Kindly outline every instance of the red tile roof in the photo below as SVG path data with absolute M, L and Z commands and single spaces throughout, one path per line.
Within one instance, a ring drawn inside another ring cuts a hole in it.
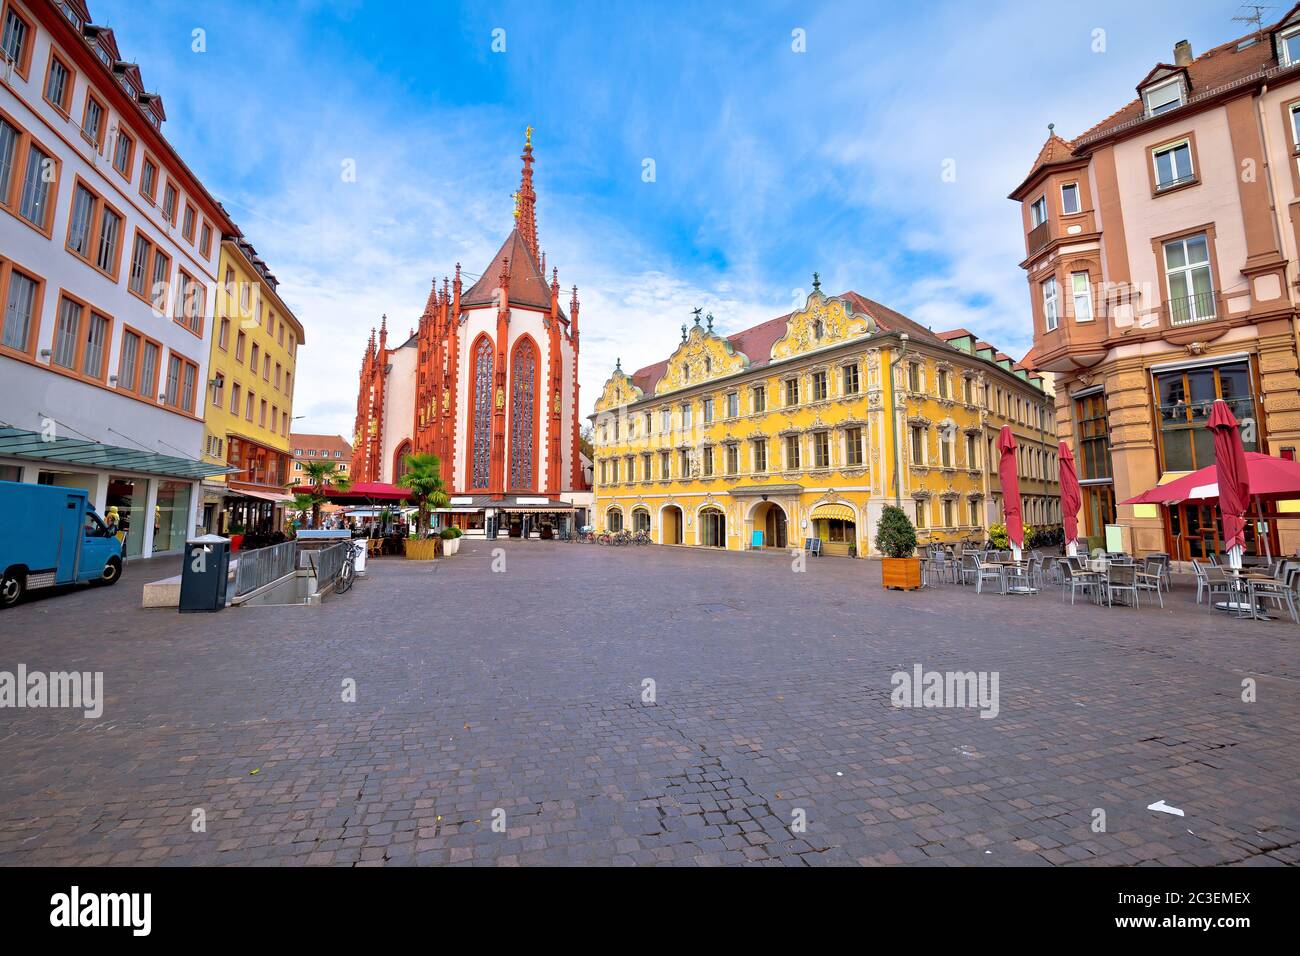
M 549 311 L 551 303 L 550 287 L 517 228 L 512 231 L 477 281 L 461 297 L 461 306 L 493 305 L 503 264 L 508 258 L 510 274 L 508 292 L 510 304 L 525 305 Z
M 351 444 L 341 436 L 337 435 L 311 434 L 305 433 L 290 433 L 290 446 L 295 449 L 324 451 L 331 455 L 337 451 L 343 452 L 345 458 L 350 458 L 352 451 Z
M 1262 29 L 1257 42 L 1241 45 L 1255 37 L 1255 33 L 1248 33 L 1208 50 L 1183 67 L 1170 64 L 1158 64 L 1139 85 L 1146 82 L 1158 69 L 1184 70 L 1189 86 L 1189 95 L 1193 99 L 1237 82 L 1247 80 L 1264 70 L 1277 67 L 1270 33 L 1289 19 L 1300 5 L 1296 5 L 1275 23 Z M 1129 102 L 1075 139 L 1074 144 L 1078 149 L 1084 140 L 1091 142 L 1141 118 L 1144 111 L 1140 96 Z M 1159 115 L 1161 120 L 1182 113 L 1182 107 Z
M 975 334 L 963 328 L 958 328 L 952 330 L 937 332 L 938 337 L 949 342 L 955 339 L 962 338 L 976 338 Z

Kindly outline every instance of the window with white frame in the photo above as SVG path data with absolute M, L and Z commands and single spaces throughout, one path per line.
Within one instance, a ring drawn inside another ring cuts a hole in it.
M 1148 116 L 1154 116 L 1177 108 L 1183 105 L 1183 86 L 1180 78 L 1175 78 L 1151 87 L 1143 91 L 1143 96 Z
M 1166 242 L 1164 252 L 1171 324 L 1178 325 L 1201 321 L 1215 317 L 1216 307 L 1207 234 L 1200 234 Z
M 1042 283 L 1045 322 L 1045 326 L 1048 331 L 1054 330 L 1058 327 L 1059 321 L 1058 291 L 1055 277 L 1050 277 Z
M 1041 196 L 1033 202 L 1030 209 L 1031 221 L 1031 227 L 1037 227 L 1045 222 L 1048 216 L 1047 211 L 1047 202 L 1045 196 Z
M 1182 140 L 1155 149 L 1152 154 L 1157 190 L 1163 190 L 1194 181 L 1195 177 L 1189 140 Z
M 1080 204 L 1079 187 L 1078 183 L 1068 183 L 1061 186 L 1062 204 L 1062 213 L 1066 216 L 1080 212 Z
M 1300 62 L 1300 26 L 1294 26 L 1280 33 L 1278 37 L 1278 52 L 1280 65 L 1289 66 Z
M 1079 322 L 1093 321 L 1092 301 L 1089 277 L 1088 272 L 1073 272 L 1071 276 L 1071 289 L 1073 309 L 1075 320 Z

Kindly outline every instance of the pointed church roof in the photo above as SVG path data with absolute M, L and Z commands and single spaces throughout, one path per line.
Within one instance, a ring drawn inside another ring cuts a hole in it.
M 539 263 L 539 253 L 535 209 L 536 196 L 532 182 L 533 151 L 531 144 L 532 126 L 526 132 L 520 188 L 515 194 L 515 226 L 480 277 L 461 298 L 462 308 L 495 304 L 494 294 L 501 274 L 508 261 L 509 284 L 508 289 L 509 303 L 549 311 L 551 306 L 551 288 Z M 558 315 L 568 320 L 561 308 Z
M 494 294 L 504 261 L 509 259 L 509 277 L 508 296 L 510 304 L 528 306 L 549 311 L 551 304 L 551 290 L 519 229 L 514 228 L 475 284 L 461 296 L 462 308 L 495 304 Z

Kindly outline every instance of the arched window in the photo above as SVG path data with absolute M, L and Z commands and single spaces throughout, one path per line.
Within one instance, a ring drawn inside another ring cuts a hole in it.
M 392 483 L 397 484 L 400 480 L 408 471 L 406 458 L 413 453 L 413 448 L 410 440 L 405 440 L 398 447 L 394 454 L 393 462 Z
M 615 507 L 607 510 L 606 517 L 606 528 L 609 532 L 616 533 L 623 530 L 623 515 L 620 509 Z
M 510 447 L 510 489 L 528 490 L 535 487 L 535 444 L 537 351 L 530 338 L 522 338 L 515 346 L 511 372 L 512 393 Z
M 490 481 L 493 378 L 494 364 L 494 348 L 490 339 L 483 335 L 476 343 L 473 355 L 474 389 L 474 400 L 472 433 L 471 488 L 488 488 Z

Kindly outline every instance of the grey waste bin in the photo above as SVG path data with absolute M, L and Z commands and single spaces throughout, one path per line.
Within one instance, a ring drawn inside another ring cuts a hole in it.
M 215 535 L 206 535 L 187 541 L 183 560 L 179 609 L 181 613 L 212 612 L 224 609 L 226 605 L 230 555 L 228 538 Z

